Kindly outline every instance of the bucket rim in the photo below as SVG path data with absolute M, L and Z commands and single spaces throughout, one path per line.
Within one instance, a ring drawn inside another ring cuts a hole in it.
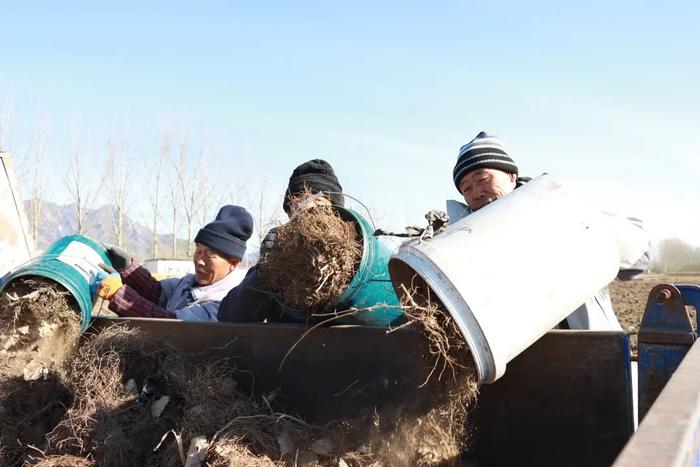
M 80 332 L 82 333 L 89 327 L 91 319 L 91 311 L 92 303 L 83 303 L 82 297 L 78 290 L 76 285 L 73 280 L 67 279 L 66 276 L 60 275 L 51 269 L 38 267 L 38 268 L 17 270 L 9 277 L 0 284 L 0 292 L 20 278 L 37 277 L 47 279 L 64 288 L 74 299 L 80 308 L 81 322 L 81 327 Z
M 337 299 L 336 303 L 349 303 L 352 299 L 359 291 L 361 285 L 365 283 L 370 273 L 369 266 L 371 262 L 370 255 L 374 253 L 368 250 L 371 250 L 368 237 L 371 233 L 368 227 L 367 221 L 358 213 L 351 209 L 334 205 L 333 208 L 342 215 L 344 212 L 351 221 L 359 227 L 359 233 L 362 237 L 362 254 L 358 268 L 355 275 L 341 295 Z
M 391 256 L 389 263 L 389 270 L 395 291 L 399 294 L 398 286 L 400 279 L 396 277 L 395 261 L 403 263 L 422 279 L 430 289 L 430 291 L 436 295 L 457 325 L 472 354 L 477 373 L 479 383 L 491 383 L 503 375 L 504 369 L 497 367 L 491 348 L 478 322 L 475 318 L 469 306 L 456 291 L 454 284 L 443 274 L 439 274 L 437 265 L 428 258 L 413 254 L 410 243 L 403 246 Z

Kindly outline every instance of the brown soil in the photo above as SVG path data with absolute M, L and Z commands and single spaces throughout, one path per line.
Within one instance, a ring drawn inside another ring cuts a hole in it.
M 357 230 L 352 222 L 341 219 L 337 212 L 331 207 L 319 206 L 299 212 L 290 222 L 277 228 L 277 237 L 269 251 L 259 262 L 260 280 L 264 286 L 280 295 L 284 303 L 294 308 L 311 312 L 318 311 L 335 303 L 348 286 L 354 275 L 362 254 L 361 244 L 357 240 Z
M 654 286 L 664 283 L 677 284 L 700 284 L 700 274 L 692 275 L 679 275 L 643 275 L 631 281 L 615 281 L 610 286 L 610 291 L 613 307 L 620 323 L 631 335 L 631 346 L 634 354 L 637 350 L 637 334 L 650 292 Z
M 21 465 L 39 455 L 47 446 L 45 434 L 52 429 L 66 413 L 66 406 L 72 402 L 72 395 L 64 383 L 65 364 L 77 345 L 80 322 L 78 308 L 63 288 L 51 282 L 39 279 L 18 279 L 5 290 L 0 298 L 0 465 Z
M 206 465 L 210 467 L 227 467 L 231 466 L 250 467 L 270 467 L 283 466 L 284 462 L 275 462 L 268 458 L 253 454 L 249 449 L 247 449 L 240 439 L 228 437 L 224 437 L 216 442 L 208 451 L 206 458 Z
M 27 447 L 30 446 L 43 450 L 47 448 L 45 434 L 51 430 L 66 413 L 66 406 L 70 404 L 72 399 L 70 392 L 63 384 L 56 375 L 51 375 L 45 380 L 26 381 L 21 377 L 5 378 L 0 384 L 0 465 L 7 466 L 23 465 L 33 455 L 37 455 L 41 452 Z
M 10 377 L 23 375 L 27 379 L 37 379 L 44 378 L 53 371 L 61 371 L 62 366 L 74 350 L 79 337 L 80 321 L 79 307 L 65 289 L 53 282 L 41 279 L 19 279 L 5 289 L 0 297 L 0 375 Z
M 41 459 L 35 464 L 31 464 L 35 467 L 92 467 L 96 464 L 92 461 L 81 457 L 66 455 L 57 455 L 55 456 L 48 456 Z

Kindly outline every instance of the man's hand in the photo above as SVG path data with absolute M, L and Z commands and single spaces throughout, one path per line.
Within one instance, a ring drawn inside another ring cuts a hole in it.
M 101 262 L 99 266 L 102 270 L 97 273 L 95 278 L 90 287 L 91 294 L 94 296 L 98 296 L 105 300 L 110 300 L 119 288 L 123 285 L 122 283 L 120 274 L 112 267 Z
M 106 249 L 107 255 L 114 268 L 119 271 L 123 270 L 131 264 L 131 255 L 121 248 L 115 245 L 111 244 L 103 243 L 104 248 Z
M 449 216 L 444 211 L 438 210 L 431 210 L 424 215 L 429 225 L 433 227 L 434 234 L 436 235 L 442 232 L 447 226 L 450 220 Z
M 115 293 L 122 287 L 122 283 L 121 276 L 117 272 L 106 275 L 103 279 L 101 279 L 97 285 L 96 295 L 105 300 L 111 300 Z

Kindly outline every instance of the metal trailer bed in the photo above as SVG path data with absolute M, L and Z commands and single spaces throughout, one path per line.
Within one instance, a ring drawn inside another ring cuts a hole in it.
M 495 383 L 482 386 L 476 409 L 471 415 L 470 448 L 463 457 L 484 466 L 518 465 L 527 466 L 606 466 L 611 464 L 634 431 L 628 336 L 622 332 L 558 331 L 550 332 L 510 363 L 505 375 Z M 241 373 L 243 385 L 259 395 L 278 390 L 276 400 L 284 404 L 286 410 L 317 422 L 352 415 L 363 409 L 422 396 L 419 388 L 433 364 L 419 335 L 407 328 L 388 334 L 380 328 L 342 326 L 316 329 L 302 340 L 279 369 L 280 361 L 307 328 L 293 325 L 175 322 L 171 320 L 98 318 L 93 325 L 99 327 L 123 321 L 202 359 L 230 357 L 233 365 L 252 374 Z

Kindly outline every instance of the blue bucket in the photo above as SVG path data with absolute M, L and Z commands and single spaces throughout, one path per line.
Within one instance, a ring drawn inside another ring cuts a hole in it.
M 354 223 L 359 235 L 362 239 L 362 257 L 357 272 L 348 287 L 339 298 L 334 308 L 340 311 L 352 308 L 363 309 L 371 307 L 377 307 L 371 311 L 361 311 L 349 317 L 338 319 L 335 323 L 342 324 L 361 324 L 373 326 L 386 326 L 404 314 L 399 307 L 400 302 L 394 290 L 388 270 L 388 262 L 392 252 L 392 247 L 385 243 L 384 238 L 373 236 L 374 229 L 366 219 L 353 210 L 339 207 L 335 207 L 341 218 Z
M 41 255 L 21 266 L 4 277 L 0 286 L 0 293 L 18 278 L 38 277 L 45 278 L 58 284 L 66 289 L 72 296 L 79 307 L 81 315 L 81 332 L 85 331 L 90 323 L 92 309 L 94 304 L 91 296 L 90 287 L 95 280 L 97 273 L 101 270 L 99 263 L 112 266 L 105 249 L 100 243 L 82 235 L 72 235 L 61 238 L 53 244 Z

